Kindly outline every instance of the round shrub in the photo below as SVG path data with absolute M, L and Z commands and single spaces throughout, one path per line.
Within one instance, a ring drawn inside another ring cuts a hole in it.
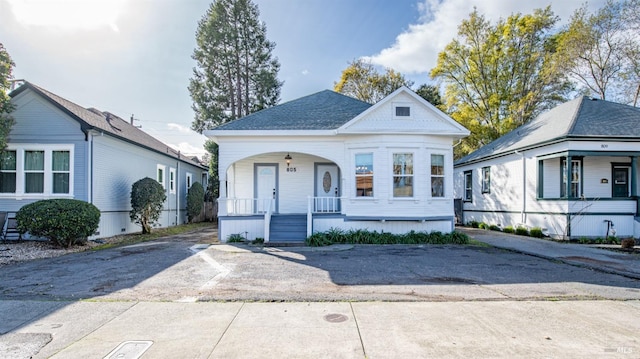
M 199 183 L 195 182 L 188 191 L 187 198 L 187 207 L 188 221 L 191 223 L 194 218 L 198 216 L 201 212 L 204 204 L 204 200 L 205 194 L 203 186 Z
M 17 227 L 18 231 L 23 234 L 27 232 L 34 236 L 46 238 L 56 245 L 66 247 L 70 247 L 75 244 L 83 243 L 87 238 L 95 232 L 98 227 L 100 219 L 100 210 L 92 204 L 83 201 L 71 199 L 50 199 L 38 201 L 24 206 L 16 213 Z
M 544 236 L 544 234 L 541 228 L 539 227 L 532 227 L 530 231 L 530 236 L 538 238 L 543 238 Z
M 152 226 L 159 218 L 162 212 L 164 202 L 166 198 L 164 187 L 156 181 L 148 177 L 139 180 L 132 185 L 131 196 L 131 205 L 130 218 L 132 222 L 141 225 L 143 234 L 151 233 Z

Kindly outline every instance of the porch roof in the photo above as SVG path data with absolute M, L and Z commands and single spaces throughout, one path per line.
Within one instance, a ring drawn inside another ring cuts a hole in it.
M 369 108 L 371 104 L 328 90 L 319 92 L 269 108 L 254 113 L 244 117 L 216 127 L 211 131 L 253 131 L 276 130 L 335 130 Z
M 576 139 L 604 139 L 611 140 L 620 139 L 624 140 L 635 139 L 640 140 L 640 108 L 631 106 L 583 96 L 562 104 L 540 115 L 530 122 L 508 133 L 455 162 L 455 166 L 459 166 L 505 155 L 518 150 L 524 150 L 555 142 Z

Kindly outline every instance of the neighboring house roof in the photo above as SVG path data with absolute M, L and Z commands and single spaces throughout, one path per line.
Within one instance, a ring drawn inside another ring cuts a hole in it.
M 148 149 L 180 160 L 186 163 L 205 168 L 201 163 L 193 158 L 186 156 L 171 148 L 167 145 L 151 136 L 137 127 L 132 125 L 127 121 L 109 112 L 102 112 L 93 108 L 85 108 L 63 98 L 29 82 L 26 82 L 9 94 L 12 98 L 29 89 L 33 91 L 73 118 L 80 123 L 83 131 L 94 130 L 109 134 L 129 142 L 139 145 Z
M 462 165 L 504 155 L 517 150 L 524 150 L 549 143 L 573 139 L 640 139 L 640 108 L 631 106 L 583 96 L 562 104 L 540 115 L 525 125 L 521 126 L 455 162 L 456 167 Z
M 371 104 L 328 90 L 310 95 L 259 111 L 239 119 L 218 126 L 213 130 L 220 131 L 250 131 L 273 130 L 335 130 L 369 108 Z

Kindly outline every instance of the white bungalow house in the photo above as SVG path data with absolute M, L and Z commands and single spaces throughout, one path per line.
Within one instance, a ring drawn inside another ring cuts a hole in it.
M 364 229 L 397 233 L 404 233 L 412 230 L 451 232 L 454 224 L 453 201 L 453 142 L 470 134 L 467 130 L 406 87 L 402 87 L 374 105 L 327 90 L 288 102 L 222 125 L 204 133 L 219 145 L 219 169 L 220 187 L 219 210 L 219 236 L 223 241 L 233 234 L 239 234 L 248 239 L 262 238 L 266 241 L 303 241 L 309 234 L 334 228 L 347 229 Z
M 638 157 L 640 153 L 640 109 L 626 105 L 585 97 L 581 97 L 560 105 L 456 162 L 455 167 L 455 196 L 463 201 L 463 222 L 473 221 L 484 222 L 488 224 L 539 227 L 553 237 L 603 237 L 614 234 L 619 237 L 640 236 L 638 189 Z
M 9 134 L 7 150 L 0 155 L 0 213 L 5 220 L 1 222 L 3 234 L 7 234 L 10 220 L 21 207 L 38 200 L 57 198 L 68 198 L 82 200 L 93 204 L 102 212 L 99 227 L 92 239 L 140 231 L 140 227 L 131 222 L 129 217 L 131 188 L 133 183 L 145 177 L 154 178 L 164 186 L 167 197 L 162 215 L 156 225 L 164 227 L 186 222 L 186 196 L 188 188 L 197 181 L 206 186 L 208 168 L 191 158 L 181 154 L 127 121 L 111 113 L 83 107 L 29 82 L 25 82 L 9 94 L 16 109 L 10 115 L 16 120 Z

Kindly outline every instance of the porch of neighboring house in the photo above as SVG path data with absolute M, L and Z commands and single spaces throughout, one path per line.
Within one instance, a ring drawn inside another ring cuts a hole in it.
M 220 239 L 226 240 L 230 235 L 239 235 L 247 240 L 264 239 L 264 243 L 301 243 L 312 233 L 314 220 L 320 217 L 327 219 L 334 217 L 341 217 L 341 203 L 342 183 L 340 167 L 335 163 L 319 156 L 295 152 L 274 152 L 245 158 L 232 163 L 226 171 L 226 178 L 221 178 L 218 219 Z
M 544 210 L 532 213 L 530 217 L 541 217 L 539 221 L 545 220 L 550 230 L 560 236 L 576 238 L 616 236 L 621 237 L 640 237 L 640 201 L 638 195 L 638 158 L 640 152 L 572 151 L 537 157 L 538 167 L 537 204 Z

